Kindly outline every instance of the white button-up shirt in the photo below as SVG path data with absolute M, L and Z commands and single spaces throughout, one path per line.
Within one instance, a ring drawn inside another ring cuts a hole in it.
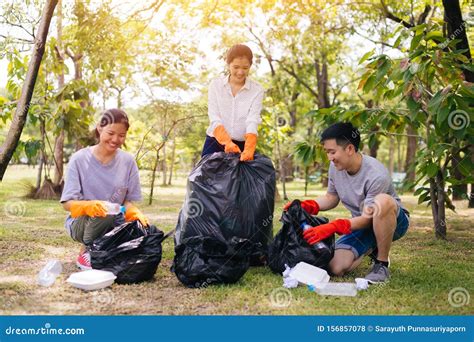
M 247 77 L 244 85 L 234 97 L 232 94 L 231 87 L 227 76 L 215 78 L 210 84 L 208 95 L 208 113 L 210 121 L 206 134 L 213 137 L 213 132 L 218 125 L 223 125 L 233 140 L 241 141 L 245 141 L 245 134 L 250 133 L 257 134 L 257 129 L 262 120 L 260 114 L 262 107 L 262 103 L 264 95 L 264 90 L 261 85 Z

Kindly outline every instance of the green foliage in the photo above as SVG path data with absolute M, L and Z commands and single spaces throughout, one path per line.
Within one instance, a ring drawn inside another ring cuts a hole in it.
M 405 57 L 393 60 L 385 55 L 377 55 L 369 58 L 365 67 L 366 71 L 362 77 L 359 86 L 364 92 L 372 92 L 379 99 L 402 99 L 408 110 L 407 114 L 403 114 L 398 111 L 385 112 L 380 125 L 385 130 L 393 126 L 393 122 L 398 120 L 399 127 L 409 126 L 422 128 L 420 138 L 421 147 L 416 156 L 417 174 L 416 184 L 421 182 L 425 185 L 440 178 L 446 182 L 448 195 L 452 186 L 460 184 L 453 176 L 454 168 L 458 168 L 465 177 L 462 183 L 470 183 L 474 181 L 471 173 L 474 169 L 468 153 L 469 149 L 474 143 L 474 128 L 471 123 L 474 119 L 471 106 L 474 101 L 474 85 L 464 81 L 461 69 L 470 67 L 461 51 L 455 49 L 456 40 L 444 40 L 440 33 L 442 28 L 436 22 L 416 26 L 408 30 L 402 29 L 395 39 L 401 43 L 406 39 L 410 39 L 409 48 L 405 50 Z M 430 202 L 429 188 L 423 186 L 414 193 L 419 196 L 419 202 Z

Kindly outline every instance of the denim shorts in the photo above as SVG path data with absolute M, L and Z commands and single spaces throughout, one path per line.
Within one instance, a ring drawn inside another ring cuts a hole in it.
M 356 230 L 350 234 L 341 236 L 336 242 L 335 249 L 346 249 L 351 250 L 354 254 L 356 259 L 366 254 L 369 250 L 373 250 L 377 246 L 376 239 L 372 226 L 368 228 Z M 400 239 L 407 232 L 409 225 L 409 214 L 407 210 L 403 208 L 399 208 L 399 212 L 397 218 L 397 225 L 393 237 L 393 241 Z

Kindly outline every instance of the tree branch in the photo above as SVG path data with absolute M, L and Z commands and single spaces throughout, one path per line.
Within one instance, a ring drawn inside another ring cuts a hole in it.
M 390 12 L 387 6 L 384 1 L 385 0 L 381 0 L 382 9 L 383 13 L 387 18 L 392 20 L 398 23 L 400 23 L 407 28 L 412 28 L 413 26 L 413 25 L 400 18 L 399 18 Z

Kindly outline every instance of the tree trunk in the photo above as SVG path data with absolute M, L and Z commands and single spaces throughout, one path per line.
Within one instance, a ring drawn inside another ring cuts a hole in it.
M 305 175 L 305 196 L 307 196 L 307 192 L 309 180 L 309 168 L 310 167 L 306 166 L 304 171 Z
M 328 79 L 327 62 L 326 57 L 323 53 L 322 62 L 315 60 L 314 64 L 316 72 L 317 83 L 318 95 L 318 108 L 329 108 L 330 104 L 328 92 Z
M 176 139 L 173 139 L 172 144 L 172 150 L 170 164 L 169 176 L 168 181 L 168 185 L 172 185 L 172 179 L 174 167 L 175 161 Z
M 470 192 L 468 195 L 468 207 L 470 208 L 474 208 L 474 183 L 471 183 L 471 187 Z M 474 165 L 474 146 L 471 146 L 470 153 L 471 159 L 471 161 Z
M 398 137 L 397 139 L 397 172 L 401 172 L 402 168 L 402 160 L 401 145 L 401 141 Z
M 464 50 L 463 55 L 467 57 L 471 65 L 472 61 L 469 44 L 466 33 L 467 23 L 463 21 L 462 16 L 459 0 L 443 0 L 444 14 L 444 19 L 446 23 L 447 27 L 448 39 L 459 39 L 456 45 L 456 50 Z M 462 71 L 465 77 L 465 80 L 469 82 L 474 82 L 474 72 L 470 71 L 464 68 Z
M 394 160 L 395 162 L 394 153 L 394 140 L 393 136 L 390 136 L 389 139 L 389 171 L 391 176 L 393 175 L 394 169 Z
M 53 179 L 53 186 L 57 187 L 58 186 L 59 186 L 63 178 L 64 164 L 63 166 L 64 152 L 63 154 L 64 148 L 64 144 L 65 134 L 64 129 L 61 129 L 59 136 L 56 139 L 54 153 L 55 167 L 55 171 Z
M 166 143 L 163 147 L 163 151 L 162 166 L 162 173 L 163 177 L 162 184 L 164 186 L 166 185 L 167 177 L 167 163 L 166 158 L 167 160 L 166 149 Z
M 371 157 L 376 158 L 377 158 L 378 150 L 380 145 L 380 141 L 377 136 L 378 135 L 375 135 L 374 140 L 374 142 L 372 146 L 370 146 L 369 152 Z M 376 132 L 380 130 L 379 129 L 378 127 L 375 127 L 371 129 L 372 132 Z
M 409 135 L 407 138 L 407 148 L 405 162 L 406 181 L 414 182 L 415 178 L 415 168 L 414 166 L 417 147 L 417 138 L 414 136 L 416 133 L 412 126 L 407 126 L 407 134 Z
M 283 193 L 283 198 L 284 200 L 288 200 L 288 198 L 286 192 L 286 175 L 284 165 L 283 167 L 284 162 L 282 159 L 282 155 L 280 145 L 278 134 L 279 134 L 277 130 L 277 135 L 276 144 L 278 159 L 279 168 L 281 181 L 282 181 Z M 277 124 L 277 118 L 275 118 L 275 124 Z
M 436 177 L 437 194 L 437 198 L 432 200 L 432 201 L 437 201 L 437 214 L 438 212 L 437 223 L 435 228 L 436 238 L 446 239 L 446 233 L 447 229 L 446 225 L 445 206 L 445 197 L 446 195 L 444 189 L 444 180 L 440 171 Z
M 54 156 L 55 166 L 53 180 L 53 186 L 59 188 L 63 177 L 64 167 L 63 168 L 64 150 L 64 136 L 65 138 L 64 128 L 61 128 L 59 134 L 56 138 L 54 149 Z M 62 48 L 63 50 L 62 41 L 62 0 L 59 0 L 57 8 L 57 54 L 58 60 L 60 64 L 64 65 L 64 58 L 62 54 Z M 64 73 L 61 65 L 61 71 L 58 76 L 58 87 L 59 89 L 63 87 L 65 82 L 64 79 Z
M 42 175 L 43 166 L 44 162 L 43 160 L 42 153 L 41 154 L 39 158 L 39 164 L 37 176 L 35 189 L 35 193 L 41 187 Z
M 0 149 L 0 181 L 2 181 L 5 172 L 17 146 L 25 124 L 39 69 L 44 52 L 50 23 L 58 0 L 47 0 L 43 12 L 39 26 L 31 59 L 29 63 L 28 69 L 12 122 L 4 142 Z
M 458 185 L 454 185 L 452 186 L 453 194 L 453 200 L 460 200 L 464 199 L 467 193 L 467 184 L 460 184 Z M 455 161 L 459 161 L 462 160 L 460 153 L 456 153 L 458 154 L 454 154 L 453 167 L 452 169 L 454 178 L 457 180 L 461 181 L 466 178 L 464 176 L 459 169 L 459 164 Z
M 151 186 L 150 191 L 148 204 L 150 205 L 152 204 L 154 189 L 155 180 L 156 176 L 156 173 L 159 161 L 159 149 L 156 154 L 155 162 L 154 163 L 152 173 Z

